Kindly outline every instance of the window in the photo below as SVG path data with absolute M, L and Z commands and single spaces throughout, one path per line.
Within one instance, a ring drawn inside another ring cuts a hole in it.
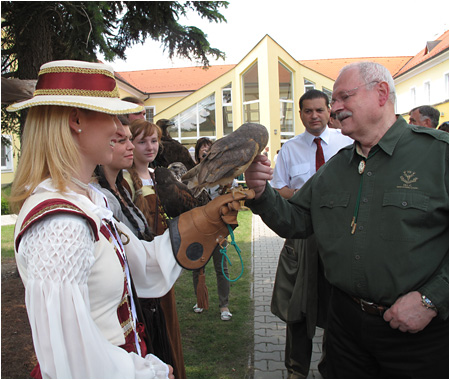
M 322 91 L 326 94 L 329 100 L 330 103 L 331 101 L 332 95 L 332 91 L 324 87 L 322 87 Z
M 232 91 L 231 84 L 229 84 L 222 89 L 222 101 L 223 123 L 223 136 L 230 134 L 233 130 L 233 124 L 232 101 Z
M 424 83 L 424 102 L 428 104 L 430 103 L 431 95 L 431 86 L 429 81 L 425 82 Z
M 293 77 L 292 72 L 279 62 L 278 66 L 279 82 L 279 91 L 280 113 L 280 133 L 281 137 L 288 136 L 294 136 L 294 109 L 292 77 Z
M 244 122 L 253 122 L 258 123 L 260 122 L 259 105 L 259 94 L 258 71 L 258 63 L 256 63 L 248 69 L 242 76 L 243 86 L 243 114 Z
M 172 138 L 176 139 L 185 145 L 195 144 L 198 138 L 203 137 L 209 137 L 214 139 L 216 135 L 215 126 L 215 98 L 214 93 L 176 116 L 171 120 L 176 124 L 170 131 Z
M 2 135 L 1 150 L 1 168 L 2 172 L 5 171 L 12 171 L 13 169 L 13 158 L 12 139 L 10 135 Z
M 150 107 L 145 106 L 146 114 L 146 120 L 152 123 L 154 123 L 155 107 L 153 106 L 148 106 Z
M 309 79 L 304 79 L 304 91 L 305 93 L 310 90 L 313 89 L 315 89 L 315 83 L 311 81 L 307 80 Z
M 413 86 L 410 90 L 410 100 L 411 106 L 409 107 L 410 109 L 415 107 L 416 105 L 416 88 L 414 87 Z

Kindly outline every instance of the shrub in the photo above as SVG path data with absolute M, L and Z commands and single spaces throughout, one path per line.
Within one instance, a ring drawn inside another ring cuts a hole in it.
M 2 195 L 1 200 L 1 213 L 2 215 L 7 214 L 11 213 L 10 212 L 9 202 L 5 199 L 4 199 Z

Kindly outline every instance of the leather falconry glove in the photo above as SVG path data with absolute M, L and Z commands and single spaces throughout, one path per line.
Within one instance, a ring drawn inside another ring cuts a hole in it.
M 186 269 L 191 270 L 199 269 L 205 266 L 211 257 L 214 250 L 218 244 L 224 244 L 229 232 L 227 225 L 228 223 L 233 229 L 238 226 L 237 215 L 240 208 L 240 200 L 253 199 L 255 195 L 254 190 L 233 190 L 229 193 L 217 197 L 204 206 L 198 207 L 184 213 L 173 219 L 169 220 L 170 236 L 174 256 L 179 265 Z

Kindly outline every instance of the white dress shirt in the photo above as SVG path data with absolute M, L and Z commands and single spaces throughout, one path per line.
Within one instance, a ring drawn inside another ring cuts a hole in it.
M 305 132 L 292 138 L 283 145 L 278 155 L 271 184 L 274 189 L 280 189 L 286 186 L 292 189 L 300 189 L 312 175 L 316 173 L 315 163 L 317 146 L 314 140 L 317 137 L 306 131 Z M 322 145 L 325 161 L 326 162 L 342 148 L 353 143 L 354 140 L 349 137 L 342 134 L 340 130 L 326 127 L 320 136 L 322 140 Z

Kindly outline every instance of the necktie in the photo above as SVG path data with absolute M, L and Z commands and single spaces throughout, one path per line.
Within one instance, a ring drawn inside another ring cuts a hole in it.
M 315 142 L 317 146 L 316 155 L 316 171 L 320 170 L 319 169 L 325 162 L 323 151 L 321 144 L 321 138 L 315 138 L 314 141 Z

